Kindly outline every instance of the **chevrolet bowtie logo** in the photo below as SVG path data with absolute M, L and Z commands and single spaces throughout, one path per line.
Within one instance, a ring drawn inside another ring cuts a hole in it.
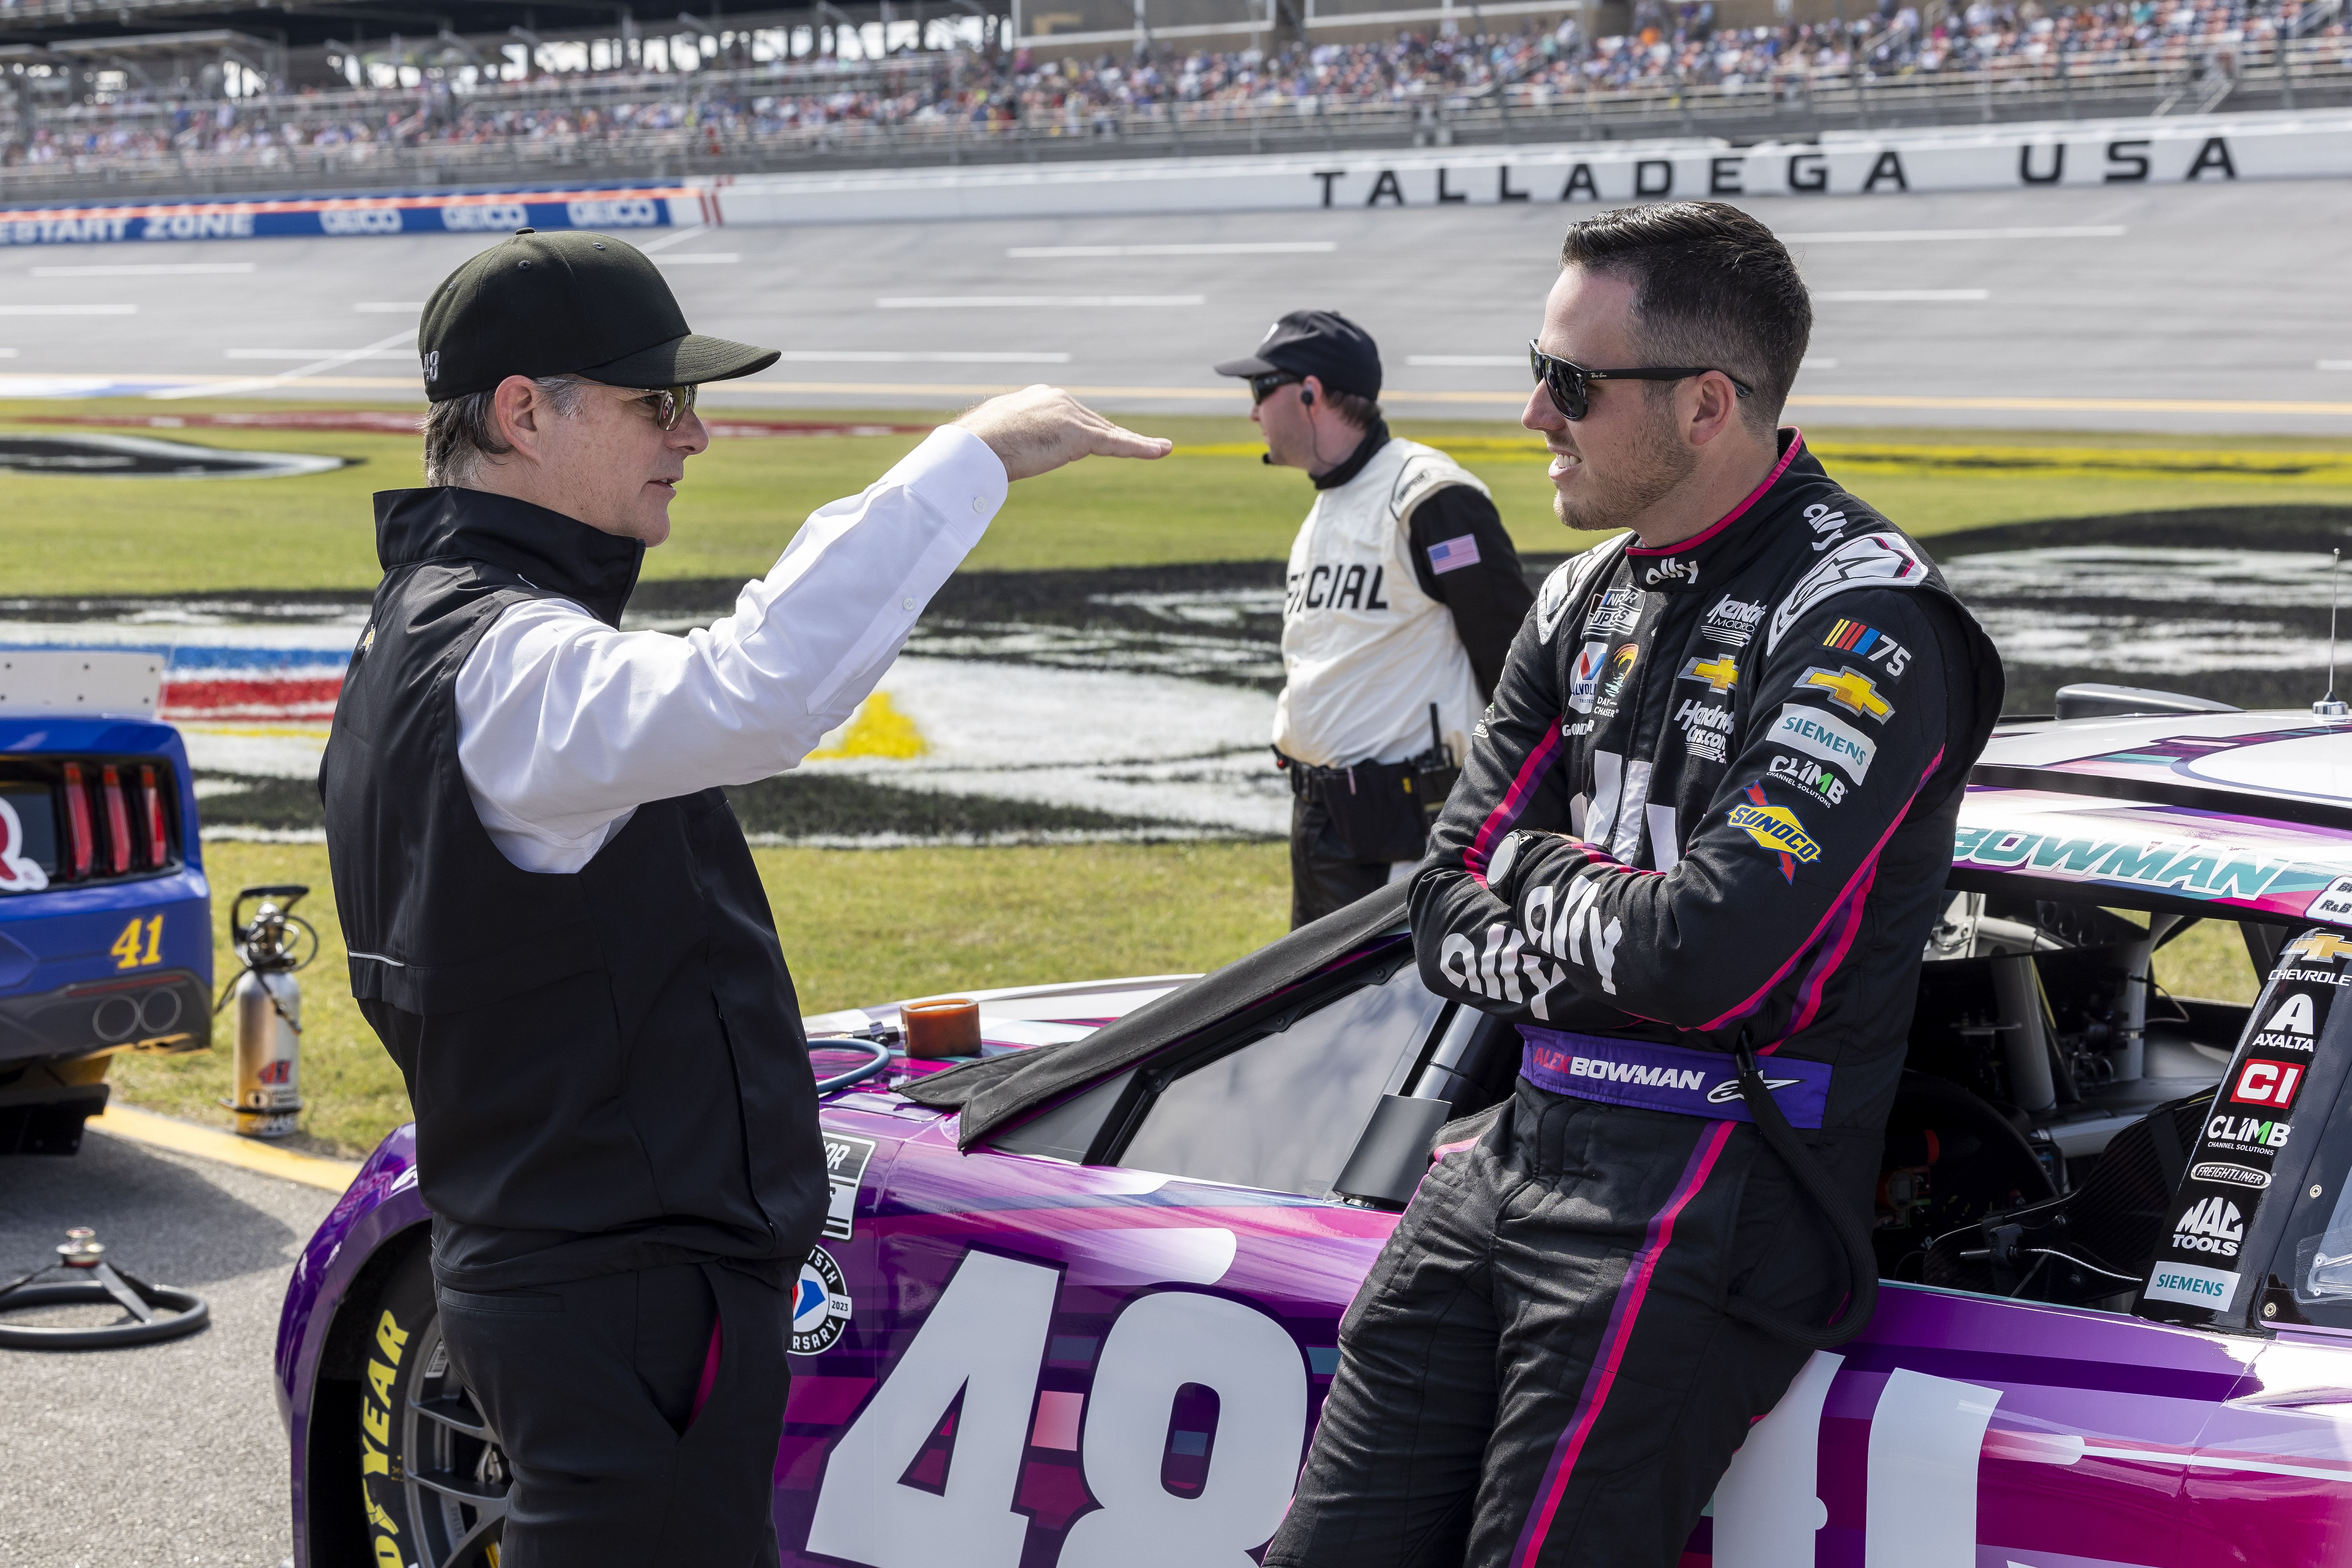
M 2289 944 L 2286 952 L 2318 962 L 2331 963 L 2352 954 L 2352 941 L 2333 932 L 2315 931 L 2305 934 Z
M 1832 703 L 1856 715 L 1882 721 L 1893 711 L 1893 705 L 1881 696 L 1869 678 L 1850 667 L 1843 667 L 1834 674 L 1821 668 L 1809 668 L 1799 683 L 1801 688 L 1815 688 L 1825 691 Z
M 1690 659 L 1679 678 L 1705 681 L 1715 693 L 1722 693 L 1735 688 L 1738 678 L 1738 668 L 1731 658 L 1727 655 L 1711 660 Z

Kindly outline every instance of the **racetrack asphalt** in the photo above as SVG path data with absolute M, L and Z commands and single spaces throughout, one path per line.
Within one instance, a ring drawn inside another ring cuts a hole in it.
M 1337 307 L 1363 321 L 1383 346 L 1391 405 L 1414 416 L 1515 419 L 1527 394 L 1524 344 L 1536 330 L 1564 226 L 1589 205 L 1528 205 L 644 232 L 697 330 L 784 349 L 786 361 L 750 381 L 712 389 L 715 405 L 957 407 L 994 388 L 1049 379 L 1123 411 L 1242 413 L 1245 396 L 1207 366 L 1249 351 L 1275 315 L 1302 306 Z M 1790 416 L 1806 424 L 2352 434 L 2352 331 L 2333 282 L 2352 231 L 2352 183 L 2331 181 L 1758 199 L 1747 205 L 1789 240 L 1816 292 L 1818 326 Z M 416 236 L 37 247 L 0 255 L 0 398 L 47 383 L 62 395 L 79 379 L 214 376 L 248 395 L 394 399 L 419 392 L 410 334 L 421 300 L 482 237 Z M 1022 254 L 1172 246 L 1328 247 L 1181 255 Z
M 13 1279 L 48 1260 L 68 1225 L 90 1226 L 116 1264 L 149 1281 L 190 1289 L 210 1300 L 211 1324 L 187 1339 L 139 1348 L 75 1352 L 0 1352 L 0 1563 L 15 1568 L 276 1568 L 290 1555 L 287 1451 L 272 1394 L 271 1354 L 281 1298 L 298 1251 L 337 1200 L 332 1193 L 92 1132 L 72 1158 L 19 1157 L 0 1160 L 0 1280 Z M 109 1313 L 73 1309 L 86 1321 L 110 1321 Z

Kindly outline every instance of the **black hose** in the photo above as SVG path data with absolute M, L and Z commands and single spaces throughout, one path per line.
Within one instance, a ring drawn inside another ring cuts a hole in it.
M 862 1050 L 870 1053 L 869 1059 L 844 1072 L 816 1079 L 815 1089 L 820 1097 L 848 1088 L 874 1077 L 887 1069 L 896 1058 L 888 1044 L 859 1037 L 818 1037 L 808 1041 L 809 1049 Z
M 1862 1331 L 1874 1313 L 1878 1289 L 1876 1258 L 1867 1229 L 1837 1194 L 1819 1162 L 1804 1148 L 1766 1085 L 1744 1031 L 1735 1052 L 1741 1095 L 1767 1146 L 1778 1155 L 1828 1220 L 1847 1258 L 1853 1282 L 1844 1314 L 1820 1329 L 1789 1323 L 1734 1293 L 1726 1295 L 1727 1312 L 1801 1349 L 1824 1350 L 1844 1343 Z

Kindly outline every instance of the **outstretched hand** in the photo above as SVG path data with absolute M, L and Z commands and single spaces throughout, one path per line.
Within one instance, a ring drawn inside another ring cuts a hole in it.
M 1059 388 L 1039 384 L 988 400 L 967 411 L 956 423 L 976 434 L 1003 462 L 1010 480 L 1039 476 L 1090 455 L 1151 459 L 1166 456 L 1173 447 L 1170 439 L 1139 436 L 1109 421 Z

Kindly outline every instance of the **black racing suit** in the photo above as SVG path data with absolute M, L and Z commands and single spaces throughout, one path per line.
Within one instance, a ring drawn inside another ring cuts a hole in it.
M 1412 892 L 1412 922 L 1423 977 L 1435 989 L 1518 1022 L 1528 1040 L 1517 1088 L 1486 1134 L 1434 1164 L 1342 1323 L 1343 1356 L 1292 1511 L 1267 1553 L 1266 1565 L 1552 1564 L 1672 1565 L 1750 1423 L 1773 1406 L 1808 1352 L 1727 1311 L 1727 1293 L 1801 1330 L 1828 1324 L 1850 1289 L 1844 1251 L 1724 1081 L 1744 1034 L 1802 1142 L 1866 1222 L 1914 1004 L 1918 961 L 1942 898 L 1960 794 L 2001 701 L 1998 657 L 1916 546 L 1825 474 L 1790 430 L 1779 466 L 1738 510 L 1685 543 L 1653 551 L 1616 538 L 1558 569 L 1522 628 Z M 1522 833 L 1497 886 L 1486 874 L 1512 833 Z

